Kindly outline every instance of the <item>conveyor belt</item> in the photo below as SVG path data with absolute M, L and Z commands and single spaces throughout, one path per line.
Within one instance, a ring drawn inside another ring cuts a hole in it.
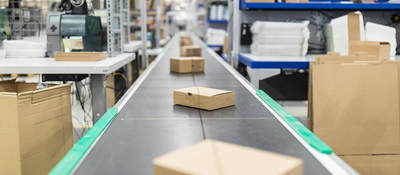
M 125 97 L 128 101 L 123 107 L 103 134 L 76 169 L 75 174 L 89 175 L 94 174 L 129 174 L 148 175 L 152 174 L 152 159 L 170 151 L 190 145 L 206 138 L 219 140 L 252 147 L 298 157 L 304 160 L 304 174 L 314 174 L 318 175 L 331 174 L 277 119 L 268 109 L 219 62 L 214 57 L 208 49 L 203 48 L 203 55 L 206 59 L 205 74 L 177 74 L 169 72 L 169 57 L 178 56 L 178 38 L 174 37 L 169 48 L 161 59 L 135 91 L 131 97 Z M 193 86 L 201 86 L 231 90 L 236 93 L 236 106 L 209 112 L 187 107 L 173 105 L 173 90 L 179 88 L 190 87 Z

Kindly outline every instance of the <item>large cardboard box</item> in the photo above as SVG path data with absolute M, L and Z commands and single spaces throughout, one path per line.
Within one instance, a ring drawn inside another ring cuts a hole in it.
M 181 56 L 184 57 L 201 57 L 202 55 L 202 50 L 200 46 L 185 46 L 181 47 L 182 49 Z
M 73 145 L 72 126 L 72 120 L 70 100 L 70 84 L 60 85 L 54 85 L 47 88 L 38 90 L 36 83 L 17 83 L 13 80 L 0 82 L 0 109 L 2 113 L 0 116 L 0 174 L 6 174 L 19 175 L 23 174 L 36 175 L 40 175 L 47 174 Z
M 200 72 L 204 72 L 204 66 L 205 62 L 204 58 L 198 57 L 176 57 L 170 59 L 170 72 L 185 73 Z
M 390 58 L 390 44 L 387 42 L 364 41 L 350 41 L 349 51 L 349 55 L 357 55 L 372 56 L 378 59 L 379 60 L 389 60 Z
M 400 155 L 351 155 L 347 156 L 340 156 L 342 159 L 358 172 L 363 175 L 399 175 L 400 173 Z
M 230 91 L 210 88 L 200 87 L 189 87 L 191 88 L 186 88 L 174 90 L 173 95 L 174 95 L 173 100 L 175 104 L 192 107 L 208 110 L 213 110 L 221 108 L 235 105 L 235 96 L 234 92 Z
M 374 63 L 343 63 L 311 64 L 311 88 L 310 101 L 311 109 L 309 113 L 311 128 L 315 134 L 333 148 L 334 152 L 339 155 L 360 154 L 395 154 L 400 153 L 400 146 L 399 79 L 399 70 L 397 62 L 390 62 L 380 63 L 376 62 Z
M 299 175 L 303 174 L 303 164 L 301 159 L 291 157 L 279 154 L 242 146 L 222 142 L 211 140 L 206 140 L 185 148 L 168 153 L 153 160 L 154 174 L 157 175 L 184 175 L 188 174 L 227 175 L 243 175 L 247 174 L 252 175 L 259 175 L 263 174 L 274 175 Z

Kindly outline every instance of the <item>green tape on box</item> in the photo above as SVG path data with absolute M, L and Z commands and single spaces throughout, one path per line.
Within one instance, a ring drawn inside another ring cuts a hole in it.
M 263 91 L 261 90 L 257 90 L 256 92 L 259 97 L 277 113 L 284 121 L 302 137 L 307 143 L 320 152 L 326 154 L 331 154 L 333 153 L 332 149 L 315 135 L 306 127 L 291 114 L 288 112 L 282 107 L 274 100 L 270 97 Z
M 52 170 L 49 174 L 50 175 L 67 175 L 71 173 L 71 172 L 80 161 L 81 159 L 86 153 L 95 141 L 109 124 L 112 120 L 117 114 L 119 109 L 115 108 L 110 108 L 97 122 L 71 149 L 63 158 Z

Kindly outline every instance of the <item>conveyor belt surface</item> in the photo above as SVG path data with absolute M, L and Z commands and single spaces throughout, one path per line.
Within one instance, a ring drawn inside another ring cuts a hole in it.
M 298 157 L 304 160 L 304 174 L 312 174 L 319 175 L 330 174 L 326 168 L 275 118 L 271 112 L 258 100 L 219 62 L 213 57 L 208 49 L 203 48 L 203 55 L 206 59 L 205 74 L 177 74 L 169 72 L 169 58 L 179 54 L 178 39 L 175 37 L 165 54 L 130 98 L 92 149 L 77 168 L 75 174 L 89 175 L 94 174 L 129 174 L 148 175 L 152 174 L 152 159 L 173 150 L 187 146 L 206 138 L 219 140 L 252 147 Z M 180 106 L 173 106 L 173 90 L 192 86 L 201 86 L 231 90 L 236 93 L 236 106 L 213 111 L 206 111 Z

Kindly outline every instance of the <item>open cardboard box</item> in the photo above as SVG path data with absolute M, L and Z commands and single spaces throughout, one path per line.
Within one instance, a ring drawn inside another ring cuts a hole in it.
M 192 107 L 207 110 L 213 110 L 226 107 L 235 105 L 235 96 L 234 92 L 230 91 L 216 89 L 201 87 L 189 87 L 191 88 L 186 88 L 174 90 L 173 95 L 174 104 Z
M 70 99 L 70 84 L 58 85 L 50 85 L 46 88 L 42 89 L 37 89 L 37 83 L 33 83 L 15 82 L 15 80 L 10 80 L 6 81 L 0 81 L 0 110 L 3 112 L 0 116 L 0 174 L 20 174 L 39 175 L 46 174 L 57 164 L 73 145 L 72 126 L 72 119 Z
M 279 154 L 242 146 L 217 141 L 211 140 L 206 140 L 182 149 L 165 154 L 153 160 L 154 175 L 180 175 L 193 174 L 216 175 L 262 175 L 299 175 L 303 174 L 303 165 L 302 160 L 295 158 Z

